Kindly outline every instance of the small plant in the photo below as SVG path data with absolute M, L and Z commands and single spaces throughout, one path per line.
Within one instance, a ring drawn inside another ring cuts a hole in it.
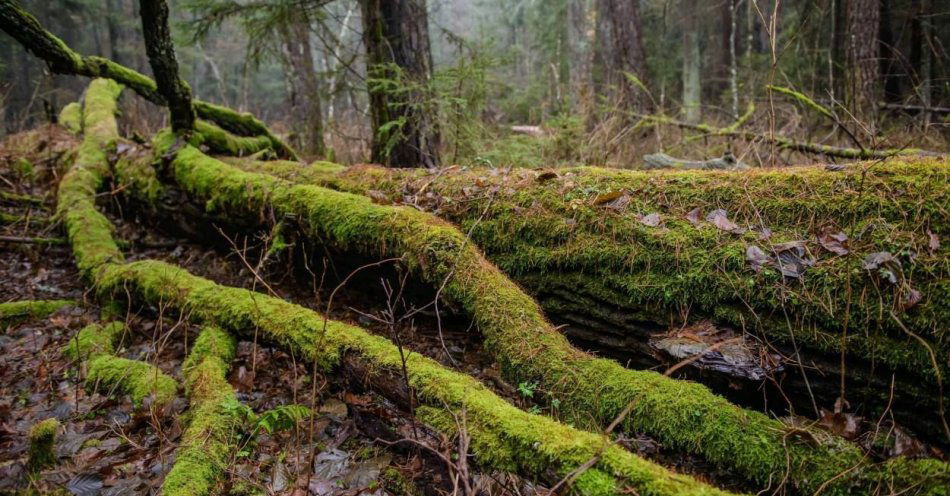
M 537 382 L 520 382 L 517 389 L 520 395 L 525 398 L 533 398 L 535 390 L 538 386 Z
M 256 418 L 251 431 L 255 433 L 262 430 L 268 434 L 292 429 L 299 423 L 309 418 L 312 412 L 310 408 L 302 405 L 291 404 L 289 405 L 282 405 L 270 410 L 265 411 Z

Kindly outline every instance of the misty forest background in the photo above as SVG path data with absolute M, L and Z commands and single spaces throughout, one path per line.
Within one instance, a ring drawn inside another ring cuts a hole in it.
M 373 132 L 388 132 L 407 123 L 372 119 L 368 90 L 411 94 L 406 105 L 432 121 L 436 134 L 430 164 L 546 166 L 578 163 L 637 168 L 643 154 L 661 151 L 680 158 L 707 159 L 732 151 L 742 161 L 759 166 L 811 162 L 822 158 L 779 150 L 760 140 L 714 137 L 642 119 L 642 115 L 663 115 L 688 123 L 705 123 L 722 128 L 738 123 L 757 133 L 831 145 L 947 150 L 948 108 L 950 104 L 950 9 L 933 0 L 639 0 L 431 0 L 417 3 L 419 15 L 407 22 L 430 40 L 431 64 L 414 73 L 394 71 L 368 76 L 360 4 L 352 0 L 171 0 L 172 27 L 184 79 L 190 83 L 195 97 L 254 113 L 286 137 L 307 158 L 325 158 L 343 163 L 387 162 L 385 138 L 376 154 L 371 151 Z M 23 0 L 22 5 L 79 53 L 101 55 L 149 75 L 137 2 L 130 0 Z M 10 37 L 0 37 L 0 110 L 5 118 L 0 133 L 14 133 L 50 119 L 57 109 L 79 97 L 87 82 L 83 78 L 54 75 Z M 143 103 L 133 107 L 135 129 L 146 137 L 165 124 L 162 110 Z M 797 91 L 835 114 L 829 119 L 804 100 L 768 86 Z

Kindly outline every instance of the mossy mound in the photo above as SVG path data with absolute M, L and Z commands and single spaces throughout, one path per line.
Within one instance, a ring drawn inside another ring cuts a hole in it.
M 36 473 L 46 468 L 56 464 L 57 459 L 54 449 L 55 442 L 60 426 L 59 421 L 54 418 L 50 418 L 39 422 L 33 425 L 29 432 L 29 443 L 27 468 L 30 473 Z

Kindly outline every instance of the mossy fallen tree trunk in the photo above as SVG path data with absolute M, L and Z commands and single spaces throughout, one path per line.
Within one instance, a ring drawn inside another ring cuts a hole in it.
M 84 76 L 92 78 L 109 78 L 129 88 L 150 102 L 163 106 L 169 105 L 166 98 L 161 94 L 154 80 L 134 70 L 99 56 L 83 56 L 75 52 L 60 39 L 50 33 L 36 19 L 19 5 L 16 0 L 0 0 L 0 28 L 15 39 L 36 56 L 45 61 L 53 73 Z M 249 113 L 240 113 L 225 107 L 194 99 L 192 105 L 198 117 L 213 122 L 227 131 L 246 137 L 258 137 L 265 140 L 279 157 L 296 159 L 295 152 L 274 134 L 259 120 Z M 63 123 L 71 129 L 77 126 L 70 109 L 64 116 L 67 120 Z
M 789 436 L 795 429 L 760 414 L 735 407 L 699 385 L 672 380 L 656 373 L 627 370 L 610 360 L 596 359 L 574 348 L 547 322 L 536 303 L 481 256 L 457 229 L 412 208 L 375 205 L 367 198 L 309 185 L 295 185 L 264 174 L 246 173 L 206 155 L 166 134 L 157 138 L 156 155 L 172 157 L 165 173 L 187 193 L 194 204 L 204 206 L 206 215 L 221 223 L 260 224 L 263 211 L 282 219 L 293 219 L 305 237 L 340 250 L 350 250 L 377 258 L 399 257 L 418 277 L 444 290 L 441 294 L 457 303 L 475 319 L 486 338 L 487 349 L 499 360 L 507 379 L 513 382 L 537 382 L 546 399 L 559 401 L 561 414 L 583 425 L 606 425 L 629 404 L 635 405 L 622 427 L 629 432 L 643 432 L 657 437 L 669 447 L 692 452 L 762 483 L 787 477 L 789 484 L 805 494 L 823 486 L 828 493 L 843 494 L 854 488 L 867 488 L 916 473 L 923 475 L 925 492 L 943 484 L 947 466 L 934 460 L 893 460 L 880 465 L 870 462 L 856 445 L 831 437 L 815 445 Z
M 467 427 L 475 445 L 484 448 L 475 459 L 489 468 L 515 471 L 554 483 L 591 460 L 590 467 L 576 478 L 572 487 L 579 494 L 603 495 L 633 492 L 646 495 L 728 494 L 685 476 L 677 474 L 624 450 L 607 437 L 575 429 L 555 421 L 517 409 L 472 378 L 446 368 L 418 354 L 411 354 L 403 369 L 402 354 L 394 344 L 361 329 L 327 319 L 308 309 L 251 291 L 217 285 L 170 264 L 149 260 L 125 263 L 111 234 L 112 224 L 95 209 L 96 186 L 102 184 L 109 165 L 104 152 L 115 142 L 114 95 L 103 80 L 96 80 L 87 94 L 84 129 L 95 131 L 86 136 L 76 161 L 61 184 L 58 210 L 63 213 L 77 265 L 103 295 L 122 298 L 128 296 L 140 302 L 163 307 L 193 319 L 251 336 L 259 331 L 266 339 L 324 367 L 328 373 L 354 359 L 364 370 L 394 375 L 408 369 L 407 381 L 423 404 L 432 407 L 424 412 L 464 410 L 471 422 Z M 393 391 L 378 391 L 385 396 Z
M 849 382 L 864 389 L 850 399 L 871 394 L 875 407 L 887 407 L 892 372 L 898 373 L 897 403 L 903 405 L 901 420 L 946 443 L 946 434 L 939 410 L 939 384 L 950 368 L 950 335 L 945 324 L 950 318 L 950 267 L 946 240 L 950 233 L 950 162 L 940 157 L 854 165 L 841 172 L 814 167 L 729 173 L 712 171 L 646 172 L 580 168 L 552 171 L 455 169 L 432 172 L 364 166 L 345 168 L 322 162 L 306 167 L 290 162 L 228 161 L 246 170 L 265 172 L 302 184 L 314 184 L 371 196 L 379 203 L 409 203 L 425 208 L 458 225 L 487 256 L 534 294 L 547 312 L 568 326 L 567 334 L 605 349 L 629 346 L 634 363 L 651 367 L 649 340 L 656 334 L 704 320 L 749 333 L 794 358 L 796 349 L 808 366 L 818 366 L 817 381 L 824 375 L 824 408 L 830 409 L 837 395 L 842 353 L 847 357 Z M 886 253 L 894 255 L 887 268 L 867 269 L 869 256 Z M 759 272 L 749 257 L 750 246 L 761 249 L 766 261 Z M 727 223 L 705 216 L 723 208 Z M 786 251 L 795 240 L 803 253 Z M 801 276 L 786 278 L 781 270 Z

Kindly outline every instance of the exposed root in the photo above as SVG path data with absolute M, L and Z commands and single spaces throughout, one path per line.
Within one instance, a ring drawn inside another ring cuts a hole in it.
M 227 372 L 235 352 L 235 340 L 222 330 L 212 327 L 207 327 L 202 330 L 182 368 L 186 391 L 190 401 L 189 422 L 177 451 L 175 464 L 164 480 L 161 492 L 166 496 L 201 496 L 210 494 L 222 475 L 236 449 L 237 428 L 242 420 L 239 415 L 240 410 L 234 391 L 227 380 Z

